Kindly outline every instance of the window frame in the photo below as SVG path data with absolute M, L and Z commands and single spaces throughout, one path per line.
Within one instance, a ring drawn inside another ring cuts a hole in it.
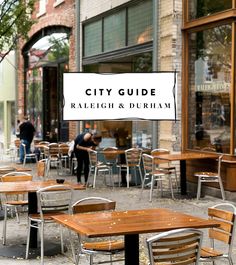
M 189 105 L 189 71 L 188 67 L 190 58 L 189 57 L 189 44 L 188 40 L 191 33 L 219 26 L 225 24 L 232 24 L 232 30 L 231 63 L 231 73 L 230 100 L 231 104 L 230 111 L 231 118 L 230 119 L 230 145 L 229 154 L 234 156 L 236 147 L 235 144 L 235 140 L 236 136 L 235 129 L 235 115 L 236 111 L 235 100 L 235 92 L 236 80 L 235 81 L 236 57 L 236 1 L 232 0 L 232 9 L 214 14 L 191 21 L 188 21 L 188 1 L 183 1 L 183 24 L 182 31 L 183 35 L 182 70 L 182 110 L 187 110 L 182 112 L 182 150 L 184 151 L 190 149 L 188 143 L 189 142 L 188 137 L 189 127 L 188 129 L 189 113 L 188 107 Z

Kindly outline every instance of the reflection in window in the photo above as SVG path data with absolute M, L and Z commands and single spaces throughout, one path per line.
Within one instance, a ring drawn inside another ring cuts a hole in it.
M 29 70 L 27 74 L 28 74 L 27 78 L 28 82 L 26 91 L 27 105 L 27 109 L 28 113 L 27 113 L 30 117 L 30 118 L 36 129 L 36 137 L 41 138 L 42 138 L 42 68 L 34 68 L 36 69 Z
M 227 25 L 222 26 L 213 28 L 199 32 L 190 34 L 189 41 L 189 121 L 188 125 L 189 131 L 189 147 L 194 148 L 201 149 L 205 147 L 212 147 L 218 152 L 229 153 L 230 137 L 230 98 L 231 50 L 231 26 Z
M 117 49 L 129 46 L 140 44 L 147 42 L 152 41 L 153 36 L 152 17 L 152 0 L 146 0 L 129 7 L 125 8 L 111 15 L 106 16 L 90 23 L 85 24 L 83 29 L 84 37 L 84 56 L 90 56 Z
M 130 45 L 141 44 L 152 40 L 152 1 L 144 1 L 146 2 L 141 2 L 141 3 L 131 7 L 128 10 L 128 45 Z
M 232 8 L 232 0 L 213 0 L 215 1 L 209 0 L 188 0 L 189 2 L 189 20 L 199 18 L 205 16 L 211 15 L 218 12 L 226 10 Z
M 42 38 L 33 45 L 29 52 L 29 60 L 30 68 L 33 68 L 45 65 L 51 62 L 55 62 L 59 60 L 66 60 L 69 56 L 69 46 L 68 35 L 65 33 L 53 33 L 53 34 L 46 36 Z

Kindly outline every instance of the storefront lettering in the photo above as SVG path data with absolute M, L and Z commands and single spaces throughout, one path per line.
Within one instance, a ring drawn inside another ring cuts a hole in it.
M 230 87 L 230 83 L 208 83 L 210 84 L 204 83 L 206 84 L 197 85 L 196 87 L 196 91 L 201 92 L 229 92 Z

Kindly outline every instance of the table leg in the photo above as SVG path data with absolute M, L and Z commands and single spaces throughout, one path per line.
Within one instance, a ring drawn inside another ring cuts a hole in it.
M 187 185 L 186 181 L 187 183 L 186 174 L 186 160 L 180 160 L 180 181 L 181 195 L 186 195 L 187 193 Z
M 137 234 L 133 234 L 129 235 L 125 235 L 125 265 L 139 265 L 139 235 Z
M 28 195 L 28 214 L 38 213 L 37 212 L 37 197 L 36 192 L 29 192 Z M 31 227 L 30 240 L 29 248 L 37 248 L 37 239 L 38 229 L 34 228 Z

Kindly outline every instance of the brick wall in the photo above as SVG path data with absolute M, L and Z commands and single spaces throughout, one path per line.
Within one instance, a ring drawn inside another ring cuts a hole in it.
M 80 1 L 81 5 L 81 21 L 83 21 L 90 18 L 107 11 L 112 9 L 120 5 L 131 1 L 129 0 L 82 0 Z
M 160 18 L 159 25 L 160 23 L 159 34 L 159 51 L 160 57 L 158 61 L 159 71 L 172 71 L 176 70 L 178 72 L 177 103 L 177 114 L 178 114 L 177 118 L 181 120 L 181 33 L 182 11 L 182 0 L 160 0 Z M 164 122 L 159 122 L 159 143 L 160 147 L 166 148 L 170 150 L 179 150 L 181 142 L 181 121 L 174 122 L 162 121 Z
M 55 0 L 48 0 L 46 6 L 46 13 L 39 15 L 39 0 L 35 5 L 35 11 L 32 18 L 38 20 L 32 27 L 28 35 L 30 41 L 34 36 L 34 35 L 44 28 L 51 26 L 63 26 L 67 27 L 71 29 L 71 33 L 69 41 L 70 46 L 69 63 L 69 67 L 70 71 L 76 71 L 75 60 L 75 1 L 73 0 L 57 1 L 61 3 L 55 6 Z M 19 115 L 20 119 L 24 112 L 24 63 L 21 51 L 27 41 L 20 40 L 18 47 L 19 47 L 18 52 L 18 99 Z

